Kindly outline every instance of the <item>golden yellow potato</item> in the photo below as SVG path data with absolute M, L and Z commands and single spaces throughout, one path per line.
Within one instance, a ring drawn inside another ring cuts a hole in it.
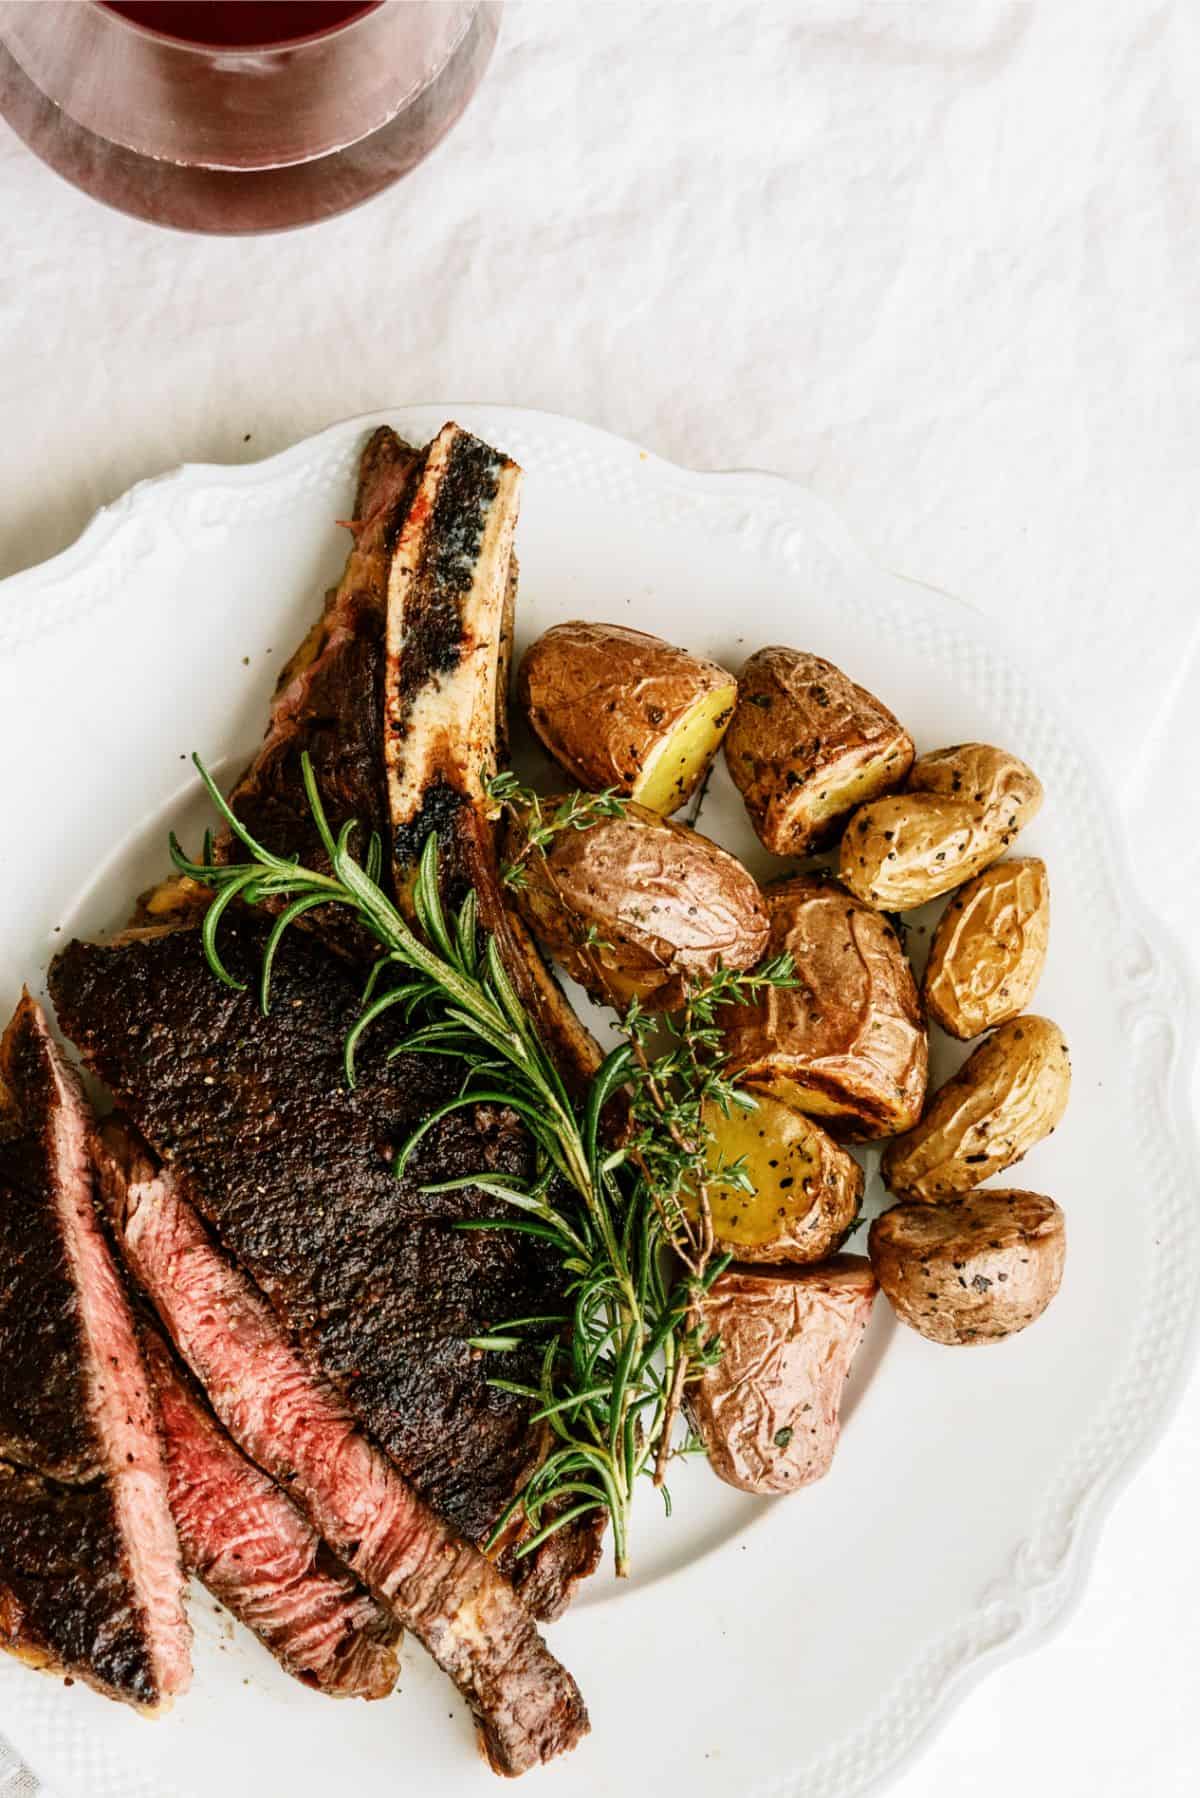
M 911 910 L 956 887 L 1000 858 L 1041 806 L 1042 784 L 1025 764 L 1005 751 L 981 744 L 966 744 L 935 752 L 914 762 L 903 791 L 861 806 L 851 817 L 840 847 L 839 875 L 848 888 L 865 902 L 884 910 Z
M 840 1247 L 858 1214 L 865 1179 L 859 1163 L 806 1115 L 762 1093 L 751 1111 L 731 1107 L 728 1116 L 712 1101 L 703 1106 L 702 1119 L 710 1133 L 709 1162 L 714 1171 L 742 1160 L 754 1192 L 714 1184 L 709 1187 L 710 1208 L 718 1246 L 745 1262 L 816 1263 Z
M 688 1389 L 687 1409 L 715 1473 L 724 1481 L 751 1493 L 787 1493 L 821 1478 L 830 1468 L 840 1431 L 840 1410 L 846 1379 L 868 1323 L 877 1288 L 869 1262 L 861 1256 L 838 1256 L 820 1265 L 796 1270 L 730 1267 L 716 1279 L 704 1303 L 704 1323 L 720 1335 L 723 1353 Z
M 1042 1314 L 1059 1289 L 1065 1260 L 1065 1220 L 1059 1207 L 1048 1197 L 1020 1190 L 983 1190 L 952 1204 L 903 1203 L 873 1220 L 869 1238 L 870 1259 L 881 1289 L 902 1321 L 932 1341 L 949 1345 L 976 1344 L 999 1340 L 1020 1331 Z
M 515 905 L 535 936 L 567 972 L 598 999 L 625 1008 L 635 996 L 647 1009 L 666 1010 L 680 1005 L 690 982 L 711 976 L 720 964 L 731 969 L 747 969 L 761 959 L 768 937 L 768 917 L 755 881 L 736 858 L 702 835 L 629 800 L 619 817 L 603 818 L 582 830 L 567 830 L 556 836 L 545 854 L 535 853 L 526 861 L 527 880 L 515 893 Z M 511 829 L 505 851 L 511 861 L 521 853 L 520 825 Z M 558 802 L 551 798 L 543 803 L 548 815 Z
M 1046 865 L 1035 857 L 998 862 L 961 888 L 950 900 L 934 937 L 921 991 L 927 1012 L 946 1032 L 965 1041 L 1020 1013 L 1031 1001 L 1043 969 L 1048 943 L 1050 898 Z
M 519 699 L 534 731 L 550 753 L 585 791 L 613 790 L 664 816 L 685 804 L 709 768 L 733 714 L 738 689 L 734 677 L 718 665 L 650 635 L 623 626 L 575 621 L 551 627 L 529 648 L 522 661 L 518 683 Z
M 822 657 L 780 645 L 761 649 L 749 658 L 738 676 L 738 705 L 725 740 L 725 759 L 764 847 L 778 855 L 802 855 L 835 837 L 841 820 L 855 807 L 902 784 L 913 760 L 914 744 L 889 710 L 875 697 Z
M 753 1004 L 723 1008 L 721 1019 L 731 1073 L 746 1085 L 820 1118 L 835 1136 L 865 1141 L 910 1129 L 921 1113 L 927 1077 L 927 1037 L 913 975 L 893 927 L 877 912 L 853 898 L 837 883 L 818 876 L 800 876 L 768 886 L 762 893 L 771 918 L 767 955 L 792 954 L 799 984 L 791 989 L 767 989 Z
M 931 1201 L 962 1195 L 1016 1162 L 1056 1127 L 1066 1109 L 1070 1087 L 1070 1064 L 1067 1044 L 1057 1025 L 1039 1016 L 1022 1016 L 1001 1025 L 981 1043 L 956 1074 L 938 1090 L 917 1127 L 888 1145 L 882 1161 L 883 1179 L 899 1197 Z

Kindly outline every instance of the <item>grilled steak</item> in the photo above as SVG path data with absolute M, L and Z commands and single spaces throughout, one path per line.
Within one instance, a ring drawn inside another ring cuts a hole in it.
M 139 1333 L 157 1398 L 166 1447 L 170 1500 L 187 1566 L 238 1619 L 252 1630 L 291 1675 L 328 1695 L 381 1699 L 393 1691 L 398 1671 L 398 1625 L 332 1555 L 314 1529 L 283 1491 L 243 1454 L 220 1425 L 158 1332 L 143 1320 Z M 122 1146 L 119 1177 L 151 1183 L 156 1176 L 147 1163 L 140 1167 Z
M 502 1207 L 473 1189 L 430 1195 L 422 1184 L 491 1171 L 524 1171 L 528 1147 L 508 1115 L 489 1106 L 447 1117 L 423 1139 L 402 1179 L 396 1179 L 386 1157 L 411 1128 L 457 1090 L 459 1069 L 435 1057 L 385 1058 L 386 1025 L 363 1038 L 356 1089 L 346 1088 L 341 1065 L 341 1041 L 358 1012 L 358 981 L 312 937 L 291 932 L 276 958 L 271 1017 L 263 1018 L 254 995 L 225 988 L 208 971 L 198 933 L 179 930 L 107 946 L 73 943 L 54 962 L 50 981 L 61 1022 L 156 1153 L 169 1165 L 228 1251 L 263 1289 L 285 1326 L 422 1496 L 469 1540 L 482 1541 L 543 1450 L 526 1402 L 489 1384 L 495 1370 L 468 1341 L 507 1319 L 561 1309 L 557 1266 L 536 1239 L 509 1231 L 459 1231 L 459 1219 L 498 1215 Z M 574 1579 L 592 1569 L 598 1547 L 593 1532 L 550 1541 L 517 1564 L 541 1615 L 561 1606 Z M 264 929 L 255 921 L 229 919 L 221 940 L 230 971 L 252 981 L 260 960 Z M 536 1373 L 536 1358 L 506 1357 L 504 1371 L 520 1381 Z
M 221 1421 L 248 1455 L 290 1491 L 337 1554 L 423 1643 L 460 1688 L 475 1713 L 486 1752 L 495 1770 L 513 1775 L 572 1746 L 587 1727 L 586 1713 L 571 1676 L 550 1656 L 527 1612 L 499 1572 L 423 1503 L 361 1430 L 332 1386 L 309 1368 L 248 1278 L 221 1253 L 168 1169 L 156 1179 L 128 1179 L 115 1164 L 105 1172 L 104 1186 L 116 1232 L 131 1270 L 158 1309 L 176 1346 L 200 1381 Z
M 183 1578 L 155 1415 L 126 1299 L 94 1211 L 89 1147 L 92 1123 L 76 1080 L 58 1057 L 41 1013 L 26 993 L 0 1045 L 0 1082 L 5 1090 L 0 1174 L 0 1644 L 33 1664 L 77 1675 L 100 1690 L 139 1707 L 154 1708 L 186 1688 L 190 1677 L 190 1633 L 182 1603 Z

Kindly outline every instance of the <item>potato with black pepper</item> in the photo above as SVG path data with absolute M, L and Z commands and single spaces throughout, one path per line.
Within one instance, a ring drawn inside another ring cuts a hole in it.
M 1068 1047 L 1059 1027 L 1046 1018 L 1023 1015 L 996 1028 L 933 1097 L 921 1121 L 906 1135 L 891 1142 L 885 1151 L 881 1170 L 887 1186 L 900 1197 L 931 1201 L 961 1196 L 1018 1161 L 1057 1126 L 1067 1106 L 1071 1074 Z
M 821 876 L 800 876 L 770 885 L 762 892 L 771 918 L 767 955 L 792 954 L 798 983 L 792 988 L 767 988 L 751 1003 L 721 1009 L 730 1072 L 744 1084 L 820 1118 L 833 1135 L 848 1140 L 870 1140 L 910 1129 L 921 1113 L 927 1078 L 927 1036 L 913 975 L 892 924 L 833 881 Z
M 961 888 L 950 900 L 935 932 L 921 990 L 928 1015 L 950 1034 L 965 1041 L 1019 1014 L 1031 1002 L 1044 966 L 1049 934 L 1049 885 L 1045 863 L 1035 857 L 998 862 Z
M 687 1390 L 686 1408 L 717 1477 L 745 1491 L 767 1495 L 794 1491 L 822 1477 L 830 1467 L 840 1434 L 840 1410 L 848 1373 L 869 1321 L 878 1285 L 868 1260 L 857 1256 L 837 1256 L 821 1265 L 800 1269 L 730 1267 L 717 1278 L 703 1302 L 703 1321 L 709 1332 L 720 1336 L 722 1354 Z
M 573 620 L 548 629 L 525 653 L 518 677 L 518 698 L 537 737 L 579 785 L 590 792 L 611 789 L 665 816 L 685 805 L 711 765 L 734 711 L 738 684 L 724 668 L 651 635 L 623 626 Z
M 916 753 L 911 739 L 887 707 L 833 664 L 816 655 L 782 646 L 769 646 L 751 655 L 738 675 L 738 706 L 725 739 L 725 756 L 732 779 L 740 791 L 757 834 L 766 848 L 777 855 L 803 855 L 834 839 L 843 818 L 856 807 L 901 785 Z
M 596 998 L 623 1009 L 636 997 L 647 1010 L 668 1010 L 681 1004 L 690 983 L 710 978 L 720 967 L 745 970 L 761 960 L 770 927 L 757 884 L 736 857 L 698 833 L 628 800 L 619 815 L 602 817 L 584 828 L 559 831 L 545 849 L 524 854 L 528 840 L 519 819 L 511 823 L 505 848 L 510 864 L 522 858 L 524 877 L 514 893 L 515 906 L 543 947 Z M 552 815 L 558 800 L 542 801 L 543 813 Z
M 1041 1315 L 1060 1288 L 1066 1245 L 1064 1213 L 1049 1197 L 1021 1190 L 982 1190 L 951 1204 L 902 1203 L 874 1220 L 869 1233 L 869 1254 L 879 1285 L 901 1320 L 933 1342 L 949 1345 L 976 1344 L 999 1340 L 1021 1331 Z
M 987 744 L 964 744 L 925 755 L 913 764 L 903 790 L 860 807 L 851 817 L 841 844 L 838 872 L 845 885 L 863 901 L 884 910 L 913 910 L 968 880 L 999 859 L 1040 807 L 1043 789 L 1035 774 L 1018 758 Z
M 708 1160 L 714 1173 L 740 1162 L 747 1185 L 709 1184 L 708 1197 L 717 1246 L 745 1262 L 810 1264 L 821 1261 L 841 1246 L 857 1217 L 864 1187 L 864 1173 L 857 1161 L 810 1118 L 764 1093 L 755 1095 L 753 1110 L 731 1105 L 727 1115 L 713 1100 L 705 1103 L 700 1116 L 709 1133 Z

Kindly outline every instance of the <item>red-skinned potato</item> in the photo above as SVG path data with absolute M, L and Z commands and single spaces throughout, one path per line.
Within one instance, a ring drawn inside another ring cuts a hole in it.
M 745 1491 L 762 1494 L 791 1492 L 822 1477 L 830 1468 L 840 1431 L 840 1410 L 846 1379 L 869 1320 L 878 1284 L 866 1258 L 856 1256 L 838 1256 L 818 1266 L 799 1269 L 730 1267 L 716 1279 L 704 1303 L 704 1325 L 720 1336 L 722 1355 L 688 1390 L 688 1412 L 719 1478 Z
M 920 1116 L 927 1078 L 927 1038 L 914 978 L 894 929 L 877 911 L 855 899 L 836 883 L 820 876 L 800 876 L 770 885 L 762 893 L 772 920 L 767 955 L 792 954 L 798 983 L 794 988 L 767 989 L 752 1004 L 724 1007 L 721 1018 L 731 1075 L 819 1119 L 833 1135 L 850 1140 L 868 1140 L 908 1130 Z
M 720 966 L 741 971 L 760 961 L 768 937 L 768 919 L 755 881 L 735 857 L 698 833 L 628 801 L 619 816 L 604 817 L 581 830 L 565 830 L 555 836 L 547 851 L 527 857 L 525 882 L 515 891 L 515 904 L 536 937 L 566 971 L 598 999 L 624 1009 L 635 996 L 647 1009 L 666 1010 L 680 1005 L 689 984 L 710 977 Z M 524 840 L 519 822 L 509 832 L 505 852 L 511 861 L 521 855 Z M 556 800 L 541 801 L 544 815 L 553 815 Z
M 648 634 L 619 625 L 574 621 L 548 629 L 525 653 L 519 675 L 517 696 L 537 737 L 579 786 L 593 792 L 611 789 L 665 816 L 685 805 L 709 767 L 733 713 L 737 689 L 733 675 L 716 664 Z
M 738 705 L 725 740 L 725 759 L 759 838 L 767 849 L 778 855 L 804 855 L 836 838 L 842 820 L 856 807 L 901 785 L 915 756 L 913 742 L 887 707 L 834 665 L 815 654 L 772 645 L 751 655 L 738 676 Z

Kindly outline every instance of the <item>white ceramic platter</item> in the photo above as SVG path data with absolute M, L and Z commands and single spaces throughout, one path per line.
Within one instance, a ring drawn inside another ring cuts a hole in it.
M 452 415 L 517 458 L 528 472 L 520 534 L 522 639 L 574 615 L 634 623 L 735 665 L 754 646 L 778 640 L 818 650 L 882 695 L 926 749 L 971 737 L 999 741 L 1029 759 L 1046 784 L 1048 803 L 1021 843 L 1050 864 L 1054 917 L 1050 958 L 1036 1005 L 1063 1025 L 1074 1049 L 1074 1093 L 1064 1126 L 1030 1155 L 1018 1178 L 1065 1205 L 1070 1243 L 1063 1294 L 1036 1328 L 999 1348 L 948 1352 L 895 1325 L 882 1302 L 853 1382 L 834 1471 L 817 1487 L 773 1503 L 736 1495 L 696 1463 L 674 1480 L 675 1518 L 666 1522 L 649 1490 L 638 1514 L 634 1577 L 619 1590 L 606 1569 L 550 1636 L 589 1700 L 594 1733 L 570 1759 L 529 1780 L 557 1798 L 641 1791 L 850 1798 L 893 1770 L 970 1680 L 1047 1629 L 1077 1591 L 1111 1493 L 1159 1427 L 1186 1363 L 1197 1271 L 1197 1166 L 1182 1099 L 1191 1038 L 1178 976 L 1138 901 L 1099 778 L 1038 687 L 1010 661 L 1000 633 L 946 597 L 878 570 L 810 496 L 769 476 L 691 474 L 578 424 L 514 410 L 445 406 L 380 414 L 420 441 Z M 6 871 L 0 894 L 0 998 L 7 1014 L 23 978 L 40 992 L 48 957 L 69 932 L 94 933 L 121 920 L 130 894 L 160 870 L 167 828 L 199 820 L 188 751 L 231 772 L 259 738 L 275 674 L 342 562 L 357 454 L 371 420 L 358 419 L 254 467 L 191 467 L 132 490 L 57 560 L 0 586 L 0 738 Z M 400 1788 L 431 1798 L 494 1792 L 457 1695 L 410 1644 L 399 1695 L 380 1705 L 333 1704 L 298 1687 L 198 1593 L 195 1688 L 155 1724 L 0 1658 L 0 1726 L 61 1798 L 390 1798 Z M 706 802 L 702 826 L 767 872 L 722 768 Z

